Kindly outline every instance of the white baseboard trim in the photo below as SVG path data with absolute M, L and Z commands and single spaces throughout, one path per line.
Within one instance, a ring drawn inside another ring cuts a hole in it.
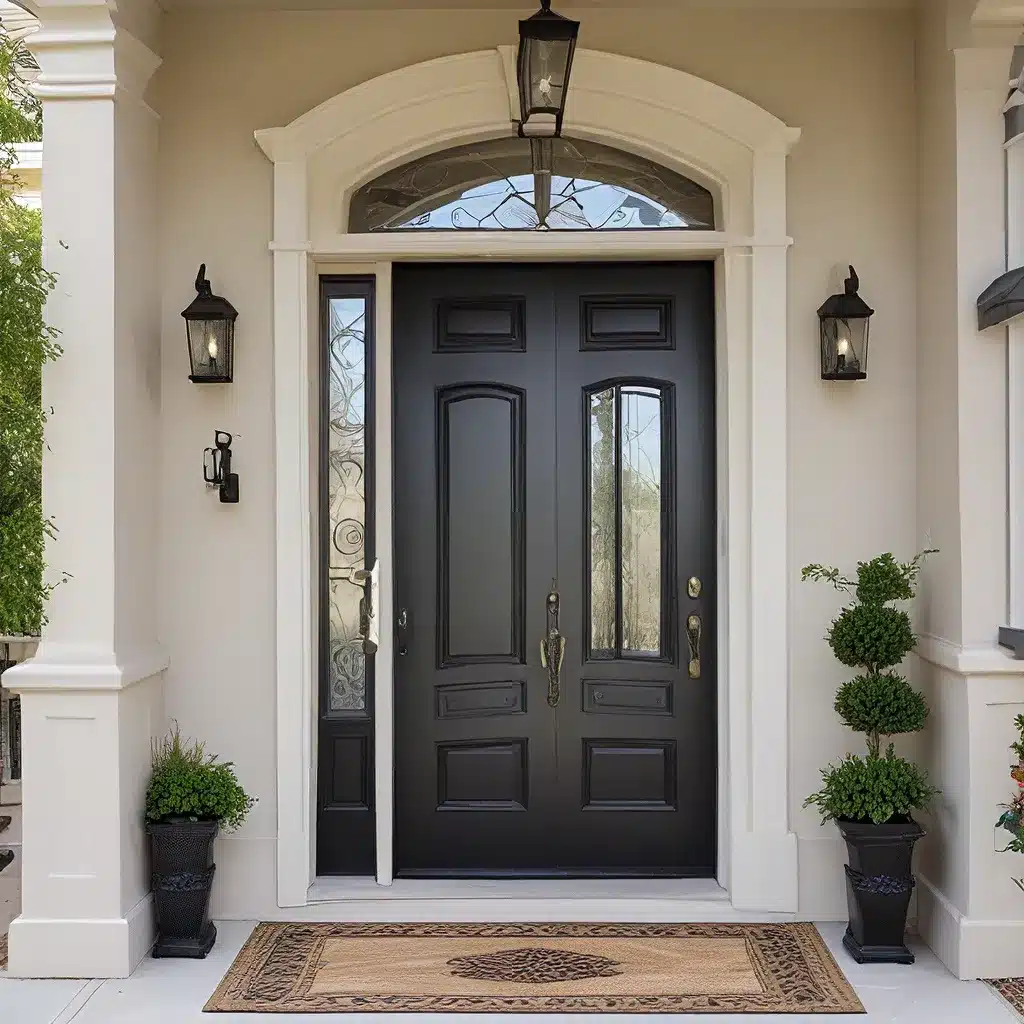
M 100 919 L 63 919 L 18 917 L 10 924 L 7 974 L 12 977 L 32 978 L 127 978 L 152 945 L 155 936 L 152 898 L 148 894 L 132 908 L 124 918 Z
M 923 877 L 918 878 L 918 929 L 922 937 L 951 972 L 961 980 L 1024 976 L 1024 920 L 981 920 L 964 917 L 936 886 Z

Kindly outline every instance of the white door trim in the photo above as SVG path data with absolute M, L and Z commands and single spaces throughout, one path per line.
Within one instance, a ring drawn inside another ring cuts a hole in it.
M 595 51 L 577 51 L 564 132 L 633 151 L 704 182 L 715 194 L 719 232 L 346 234 L 347 210 L 352 191 L 381 171 L 434 148 L 513 133 L 506 55 L 496 49 L 444 58 L 395 71 L 342 93 L 284 127 L 257 132 L 255 138 L 274 164 L 274 305 L 276 470 L 278 773 L 278 902 L 281 907 L 304 907 L 314 880 L 315 778 L 315 482 L 310 472 L 316 417 L 310 353 L 317 346 L 316 278 L 339 264 L 373 264 L 378 283 L 377 322 L 376 506 L 383 628 L 377 658 L 376 716 L 378 883 L 392 883 L 393 759 L 392 671 L 393 571 L 391 480 L 390 268 L 392 261 L 422 259 L 714 259 L 716 265 L 719 631 L 719 880 L 737 911 L 794 913 L 797 908 L 797 847 L 788 823 L 787 330 L 786 154 L 800 133 L 741 97 L 675 69 Z

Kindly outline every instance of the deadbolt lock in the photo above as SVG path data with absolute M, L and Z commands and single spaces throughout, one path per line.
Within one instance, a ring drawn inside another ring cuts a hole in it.
M 688 580 L 687 587 L 688 596 L 692 599 L 696 599 L 700 597 L 702 590 L 702 582 L 698 577 L 694 576 Z

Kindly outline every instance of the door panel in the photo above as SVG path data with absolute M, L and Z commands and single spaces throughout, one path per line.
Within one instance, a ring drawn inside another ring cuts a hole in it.
M 512 873 L 549 866 L 543 836 L 554 814 L 549 783 L 555 776 L 554 724 L 543 700 L 543 679 L 534 650 L 545 625 L 543 602 L 554 571 L 554 321 L 550 290 L 532 267 L 396 267 L 394 272 L 395 460 L 397 604 L 407 609 L 408 627 L 399 633 L 396 666 L 396 862 L 400 873 Z M 496 324 L 518 340 L 498 346 L 486 315 L 513 310 Z
M 714 874 L 715 800 L 713 281 L 711 264 L 396 267 L 394 281 L 396 562 L 398 602 L 408 625 L 399 631 L 396 673 L 396 862 L 399 874 L 697 874 Z M 546 598 L 552 587 L 558 592 L 558 628 L 566 644 L 556 687 L 541 663 L 539 645 L 548 628 Z M 685 619 L 701 617 L 700 678 L 692 678 Z M 703 580 L 700 599 L 687 598 L 684 582 L 693 575 Z
M 568 648 L 563 669 L 563 699 L 558 708 L 560 863 L 580 872 L 714 875 L 715 859 L 716 757 L 716 696 L 715 648 L 713 265 L 688 263 L 671 266 L 576 267 L 563 270 L 556 294 L 558 326 L 558 521 L 559 583 L 566 624 L 584 641 Z M 587 315 L 603 284 L 602 309 L 622 308 L 620 337 L 597 351 L 589 345 Z M 702 619 L 701 678 L 689 679 L 685 619 L 693 613 Z M 633 312 L 640 303 L 672 313 L 659 327 L 671 346 L 638 348 L 653 334 Z M 685 586 L 691 576 L 702 580 L 700 600 L 689 600 Z M 602 634 L 595 633 L 594 612 L 600 612 Z
M 437 467 L 439 549 L 441 667 L 496 662 L 523 663 L 525 554 L 524 459 L 524 392 L 499 385 L 464 384 L 441 388 L 437 393 L 438 446 Z

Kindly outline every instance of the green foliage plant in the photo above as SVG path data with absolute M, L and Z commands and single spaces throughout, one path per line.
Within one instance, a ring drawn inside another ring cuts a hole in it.
M 225 831 L 232 831 L 240 826 L 255 803 L 255 799 L 247 795 L 238 781 L 232 762 L 220 762 L 215 755 L 206 755 L 203 743 L 183 739 L 177 726 L 162 739 L 153 743 L 152 772 L 146 796 L 145 819 L 152 823 L 186 820 L 197 821 L 217 821 Z
M 844 665 L 862 671 L 839 688 L 833 706 L 846 726 L 866 736 L 867 756 L 851 754 L 822 772 L 823 788 L 806 799 L 805 806 L 816 805 L 824 820 L 880 823 L 909 820 L 912 811 L 926 807 L 936 793 L 922 768 L 896 755 L 892 742 L 883 750 L 882 739 L 923 729 L 929 711 L 924 699 L 896 669 L 917 644 L 908 613 L 893 604 L 914 598 L 922 561 L 934 551 L 925 550 L 908 562 L 898 562 L 890 552 L 858 565 L 855 579 L 844 577 L 838 569 L 815 564 L 803 568 L 802 579 L 829 583 L 840 591 L 854 591 L 856 600 L 844 609 L 832 623 L 826 638 L 836 657 Z
M 1024 853 L 1024 715 L 1017 715 L 1014 722 L 1019 734 L 1018 740 L 1011 745 L 1016 760 L 1009 773 L 1016 787 L 1016 791 L 1010 803 L 1003 806 L 1003 811 L 996 824 L 1010 833 L 1011 838 L 1002 852 Z M 1024 879 L 1014 878 L 1014 883 L 1024 891 Z
M 41 219 L 39 212 L 20 205 L 15 198 L 19 186 L 15 166 L 15 143 L 38 141 L 41 136 L 40 107 L 25 86 L 20 73 L 32 60 L 22 45 L 0 34 L 0 634 L 38 634 L 45 619 L 45 602 L 55 584 L 45 582 L 44 548 L 46 536 L 54 536 L 55 524 L 44 516 L 41 497 L 41 466 L 45 417 L 42 399 L 42 365 L 61 354 L 56 334 L 44 321 L 44 305 L 55 281 L 42 264 Z

